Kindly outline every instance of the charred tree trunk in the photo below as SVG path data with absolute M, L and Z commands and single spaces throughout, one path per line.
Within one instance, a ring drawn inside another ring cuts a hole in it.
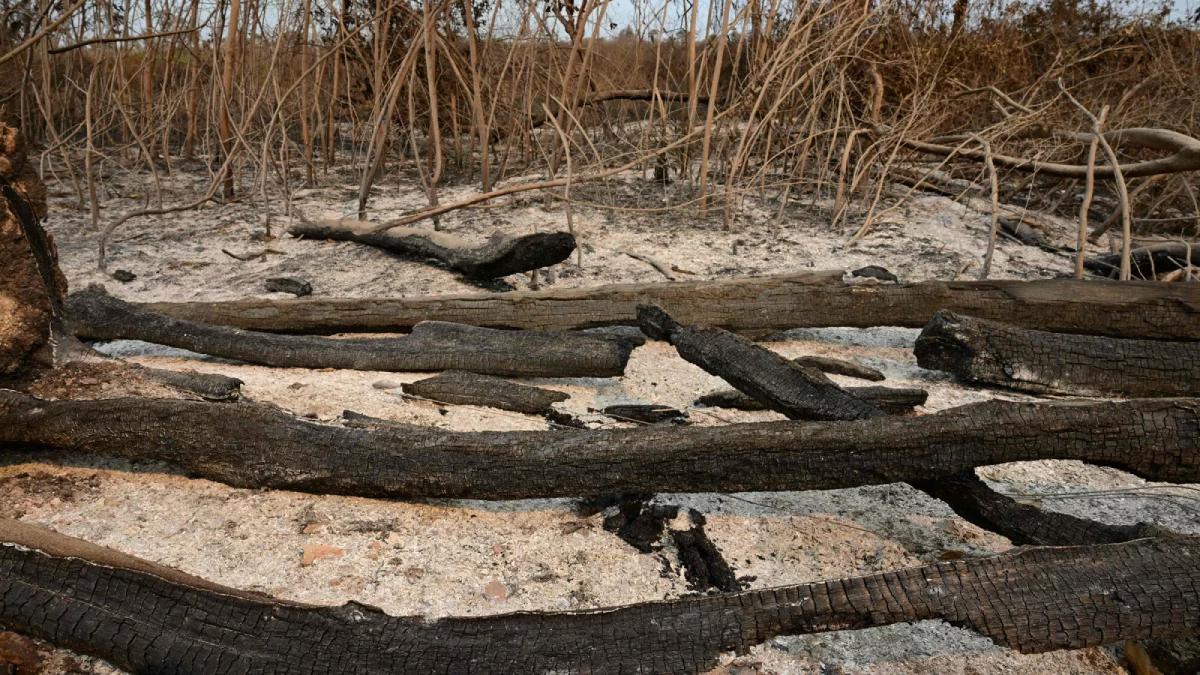
M 834 374 L 877 382 L 886 379 L 884 374 L 880 371 L 854 362 L 835 358 L 818 356 L 802 356 L 792 359 L 792 363 L 797 365 L 816 369 L 827 374 Z
M 566 332 L 509 331 L 439 322 L 424 322 L 415 327 L 410 335 L 397 338 L 343 339 L 261 333 L 182 320 L 150 312 L 93 289 L 70 295 L 67 305 L 72 331 L 99 339 L 134 339 L 177 347 L 206 354 L 276 367 L 329 368 L 390 371 L 433 371 L 456 369 L 495 375 L 537 377 L 608 377 L 622 374 L 634 344 L 627 339 Z
M 568 260 L 577 243 L 571 234 L 563 232 L 538 233 L 516 237 L 497 237 L 483 244 L 474 245 L 454 235 L 434 230 L 398 227 L 381 232 L 375 232 L 379 225 L 358 221 L 325 221 L 294 225 L 288 230 L 292 235 L 305 238 L 350 241 L 372 246 L 403 255 L 435 259 L 468 277 L 476 279 L 489 279 L 547 267 Z
M 718 328 L 681 325 L 659 308 L 646 306 L 639 308 L 639 323 L 644 333 L 652 339 L 664 340 L 675 346 L 680 356 L 710 373 L 725 379 L 736 388 L 774 410 L 794 419 L 848 420 L 884 416 L 882 411 L 845 392 L 818 370 L 794 364 L 785 358 L 744 338 Z
M 1187 396 L 1200 392 L 1200 342 L 1179 342 L 1123 339 L 1063 334 L 1019 328 L 999 322 L 977 319 L 948 312 L 938 312 L 916 340 L 915 351 L 920 367 L 947 371 L 968 382 L 1006 387 L 1035 393 L 1108 394 L 1127 396 Z
M 1130 338 L 1191 339 L 1200 334 L 1200 284 L 1051 280 L 929 281 L 907 284 L 851 284 L 843 281 L 843 272 L 835 271 L 728 280 L 612 285 L 587 288 L 414 298 L 327 299 L 307 298 L 280 300 L 249 299 L 227 302 L 152 303 L 146 308 L 180 318 L 272 332 L 331 333 L 350 331 L 403 331 L 424 320 L 438 320 L 493 327 L 556 330 L 636 324 L 636 307 L 647 304 L 658 305 L 682 323 L 718 327 L 736 332 L 760 334 L 800 327 L 840 326 L 847 327 L 898 326 L 921 328 L 938 311 L 943 309 L 1043 330 Z
M 401 386 L 404 393 L 442 403 L 490 407 L 533 415 L 546 415 L 554 412 L 552 404 L 568 400 L 569 394 L 511 382 L 500 378 L 459 371 L 448 371 L 439 375 Z
M 845 392 L 890 415 L 901 415 L 911 413 L 916 406 L 922 405 L 926 402 L 928 394 L 925 390 L 917 388 L 896 388 L 876 386 L 842 388 Z M 696 401 L 697 405 L 745 410 L 762 410 L 767 408 L 762 403 L 737 390 L 730 389 L 717 391 L 699 397 Z
M 714 427 L 655 427 L 578 431 L 460 432 L 421 428 L 345 428 L 298 419 L 271 406 L 244 403 L 224 405 L 178 400 L 132 399 L 49 401 L 0 390 L 0 445 L 49 447 L 123 458 L 164 461 L 198 476 L 238 487 L 270 488 L 383 497 L 508 499 L 669 492 L 725 492 L 825 489 L 933 479 L 983 465 L 1038 459 L 1074 459 L 1120 468 L 1149 479 L 1182 482 L 1200 481 L 1200 402 L 1189 398 L 1087 403 L 1042 403 L 988 402 L 919 417 L 887 417 L 849 422 L 772 422 Z
M 861 577 L 572 613 L 525 613 L 472 618 L 393 617 L 356 602 L 337 607 L 304 605 L 221 586 L 147 561 L 13 521 L 0 521 L 0 626 L 105 659 L 132 672 L 229 672 L 358 673 L 500 671 L 619 673 L 623 672 L 694 673 L 712 668 L 722 652 L 746 650 L 775 636 L 869 627 L 938 618 L 985 635 L 998 644 L 1025 652 L 1087 647 L 1146 637 L 1181 637 L 1193 633 L 1200 622 L 1200 544 L 1193 538 L 1147 539 L 1105 546 L 1027 549 L 983 559 L 949 562 Z

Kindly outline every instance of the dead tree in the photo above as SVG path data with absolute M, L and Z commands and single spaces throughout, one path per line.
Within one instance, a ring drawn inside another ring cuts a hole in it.
M 948 371 L 967 382 L 1001 386 L 1034 393 L 1107 394 L 1126 396 L 1189 396 L 1200 392 L 1200 343 L 1125 339 L 1063 334 L 1020 328 L 999 322 L 979 319 L 948 312 L 939 312 L 921 332 L 914 349 L 920 367 Z
M 1155 538 L 1102 546 L 1030 548 L 983 559 L 952 561 L 855 578 L 638 604 L 599 611 L 559 613 L 534 612 L 471 618 L 394 617 L 354 601 L 338 608 L 306 605 L 221 586 L 150 562 L 15 521 L 0 521 L 0 625 L 80 652 L 95 655 L 132 672 L 346 672 L 372 673 L 452 671 L 621 672 L 695 673 L 714 667 L 721 652 L 744 651 L 775 636 L 861 628 L 934 618 L 967 627 L 1000 644 L 1027 653 L 1102 645 L 1130 639 L 1191 636 L 1200 620 L 1200 545 L 1195 538 Z
M 406 227 L 397 227 L 378 233 L 378 225 L 361 221 L 340 221 L 303 222 L 288 229 L 291 235 L 304 238 L 349 241 L 372 246 L 407 256 L 434 259 L 472 279 L 490 279 L 555 265 L 568 259 L 576 245 L 573 235 L 565 232 L 535 233 L 519 237 L 499 236 L 480 244 L 474 244 L 455 235 L 435 230 Z
M 635 343 L 626 337 L 609 337 L 572 332 L 510 331 L 433 321 L 420 323 L 406 336 L 394 338 L 343 339 L 263 333 L 183 320 L 151 312 L 92 288 L 72 294 L 66 303 L 72 332 L 98 339 L 135 339 L 186 349 L 196 352 L 270 366 L 395 371 L 433 371 L 457 369 L 492 375 L 535 377 L 608 377 L 622 374 Z
M 53 240 L 39 224 L 46 214 L 45 188 L 26 158 L 26 149 L 19 131 L 0 122 L 0 386 L 17 386 L 39 396 L 56 397 L 69 390 L 74 396 L 89 397 L 117 381 L 122 392 L 133 395 L 198 397 L 217 400 L 237 398 L 240 380 L 198 373 L 160 371 L 107 359 L 86 347 L 67 332 L 63 302 L 68 285 L 58 266 Z
M 118 458 L 162 461 L 194 475 L 242 488 L 267 488 L 379 497 L 507 499 L 671 492 L 726 492 L 825 489 L 933 479 L 983 465 L 1041 459 L 1074 459 L 1122 469 L 1149 479 L 1182 482 L 1200 481 L 1200 401 L 1192 399 L 1146 399 L 1120 402 L 1068 403 L 985 402 L 918 417 L 883 417 L 847 422 L 770 422 L 713 427 L 652 426 L 628 429 L 494 432 L 461 432 L 397 425 L 350 428 L 299 419 L 275 407 L 248 403 L 221 405 L 198 401 L 133 398 L 49 401 L 0 389 L 0 447 L 47 447 Z
M 271 332 L 328 333 L 355 331 L 390 332 L 407 330 L 420 321 L 437 320 L 491 327 L 560 330 L 612 325 L 636 325 L 638 305 L 654 304 L 682 323 L 717 327 L 740 333 L 760 335 L 798 327 L 842 326 L 847 327 L 898 326 L 921 328 L 941 309 L 1043 330 L 1130 338 L 1191 339 L 1200 334 L 1200 284 L 1172 284 L 1062 279 L 1043 280 L 933 281 L 891 284 L 849 284 L 840 270 L 738 279 L 641 284 L 619 284 L 587 288 L 410 298 L 305 298 L 281 300 L 255 299 L 209 302 L 149 303 L 145 308 L 179 318 Z

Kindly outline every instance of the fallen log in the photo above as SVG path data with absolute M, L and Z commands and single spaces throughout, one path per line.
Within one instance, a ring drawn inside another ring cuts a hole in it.
M 891 415 L 901 415 L 910 413 L 917 406 L 922 405 L 926 402 L 928 394 L 925 390 L 917 388 L 899 388 L 875 386 L 847 387 L 843 388 L 847 393 Z M 711 407 L 720 407 L 743 410 L 762 410 L 767 409 L 762 403 L 737 390 L 729 389 L 705 394 L 696 400 L 696 405 Z
M 347 298 L 251 299 L 215 302 L 149 303 L 144 308 L 179 318 L 264 331 L 296 333 L 330 333 L 354 331 L 394 332 L 407 330 L 423 320 L 440 320 L 488 327 L 561 330 L 610 325 L 635 325 L 637 305 L 656 304 L 684 323 L 711 326 L 742 333 L 762 334 L 799 327 L 841 326 L 846 327 L 899 326 L 921 328 L 935 312 L 944 309 L 1043 330 L 1134 338 L 1191 339 L 1200 334 L 1200 285 L 1063 279 L 1044 280 L 930 281 L 895 284 L 846 284 L 840 270 L 741 279 L 609 285 L 587 288 L 408 298 Z
M 913 486 L 942 501 L 964 519 L 982 528 L 1003 535 L 1015 545 L 1071 546 L 1116 543 L 1149 537 L 1178 536 L 1168 530 L 1151 524 L 1115 525 L 1041 509 L 1035 506 L 1024 504 L 993 490 L 971 470 L 959 474 L 930 481 L 915 482 Z
M 966 382 L 1001 386 L 1028 392 L 1137 396 L 1186 396 L 1200 392 L 1200 342 L 1181 342 L 1123 339 L 1054 333 L 1027 329 L 947 312 L 938 312 L 918 337 L 914 350 L 920 367 L 948 371 Z
M 1130 270 L 1132 278 L 1151 280 L 1179 269 L 1200 266 L 1200 245 L 1183 241 L 1172 241 L 1132 249 L 1130 256 Z M 1121 254 L 1109 254 L 1085 259 L 1085 267 L 1093 273 L 1113 279 L 1119 278 L 1121 263 Z
M 448 371 L 433 377 L 402 385 L 403 393 L 438 402 L 450 404 L 483 406 L 535 415 L 545 415 L 553 412 L 552 404 L 567 400 L 570 396 L 564 393 L 511 382 L 500 378 L 461 371 Z
M 619 404 L 605 407 L 601 410 L 602 414 L 624 421 L 630 421 L 648 424 L 660 424 L 664 423 L 687 424 L 689 415 L 685 412 L 669 406 L 652 404 Z
M 1104 546 L 1031 548 L 982 559 L 945 562 L 862 577 L 655 602 L 591 611 L 556 613 L 533 612 L 469 618 L 394 617 L 354 601 L 339 607 L 307 605 L 222 586 L 158 564 L 8 519 L 0 522 L 0 626 L 105 660 L 132 672 L 281 672 L 304 673 L 482 672 L 695 673 L 713 668 L 722 652 L 742 652 L 775 636 L 861 628 L 932 619 L 967 627 L 1002 645 L 1027 653 L 1102 645 L 1128 639 L 1187 636 L 1200 624 L 1200 543 L 1193 538 L 1148 539 Z
M 422 322 L 407 336 L 395 338 L 345 339 L 260 333 L 178 319 L 151 312 L 91 288 L 68 296 L 67 309 L 71 330 L 100 340 L 134 339 L 186 349 L 205 354 L 276 367 L 327 368 L 391 371 L 434 371 L 454 369 L 494 375 L 536 377 L 608 377 L 622 374 L 634 344 L 627 339 L 568 332 L 509 331 L 439 322 Z
M 437 259 L 448 267 L 474 279 L 490 279 L 550 266 L 567 260 L 576 247 L 574 236 L 565 232 L 536 233 L 517 237 L 502 236 L 493 238 L 482 244 L 474 244 L 455 235 L 430 229 L 399 227 L 377 232 L 378 224 L 359 221 L 337 220 L 316 222 L 303 222 L 289 227 L 289 233 L 296 237 L 348 241 L 372 246 L 407 256 Z
M 770 422 L 712 427 L 656 426 L 601 430 L 455 432 L 431 428 L 345 428 L 297 418 L 274 407 L 249 403 L 216 405 L 205 402 L 135 398 L 48 401 L 0 389 L 0 446 L 58 448 L 107 457 L 166 462 L 193 475 L 244 488 L 267 488 L 379 497 L 507 499 L 671 492 L 726 492 L 827 489 L 932 479 L 983 465 L 1039 459 L 1074 459 L 1122 469 L 1148 479 L 1181 482 L 1200 481 L 1200 400 L 1164 399 L 1082 403 L 985 402 L 919 417 L 887 417 L 848 422 Z
M 647 337 L 671 343 L 682 358 L 727 381 L 736 388 L 774 410 L 794 419 L 852 420 L 881 416 L 885 413 L 844 391 L 818 370 L 795 364 L 780 355 L 739 336 L 719 328 L 681 325 L 660 308 L 644 306 L 638 309 L 639 324 Z
M 879 370 L 862 365 L 858 363 L 835 358 L 819 356 L 802 356 L 792 359 L 792 363 L 797 365 L 816 369 L 827 374 L 836 374 L 871 381 L 882 381 L 886 379 L 884 374 Z

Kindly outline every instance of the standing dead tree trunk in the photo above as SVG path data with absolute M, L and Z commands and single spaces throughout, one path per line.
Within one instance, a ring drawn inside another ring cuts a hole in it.
M 1200 284 L 1086 281 L 1067 279 L 1026 281 L 998 280 L 865 285 L 844 283 L 841 270 L 738 279 L 644 284 L 619 284 L 586 288 L 413 298 L 383 298 L 270 300 L 252 299 L 227 302 L 152 303 L 146 308 L 180 318 L 272 332 L 327 333 L 361 330 L 374 331 L 404 331 L 422 320 L 442 320 L 481 326 L 557 330 L 613 325 L 636 325 L 638 305 L 657 305 L 681 322 L 722 328 L 741 333 L 759 334 L 800 327 L 838 326 L 843 327 L 900 326 L 921 328 L 941 309 L 1043 330 L 1134 338 L 1191 339 L 1200 334 Z
M 590 612 L 513 614 L 471 618 L 394 617 L 354 602 L 336 608 L 306 605 L 221 586 L 150 562 L 15 521 L 0 521 L 0 625 L 109 661 L 132 672 L 280 671 L 310 673 L 351 670 L 362 673 L 513 670 L 606 673 L 629 672 L 692 673 L 712 668 L 722 652 L 744 651 L 775 636 L 860 628 L 937 618 L 974 630 L 1000 644 L 1026 653 L 1101 645 L 1128 639 L 1187 636 L 1200 621 L 1200 545 L 1195 538 L 1147 539 L 1105 546 L 1025 549 L 984 559 L 946 562 L 863 577 L 641 604 Z
M 761 402 L 767 407 L 794 419 L 852 420 L 884 416 L 884 412 L 844 391 L 818 370 L 795 363 L 744 338 L 719 328 L 681 325 L 660 308 L 645 306 L 638 309 L 639 323 L 644 333 L 653 339 L 664 340 L 675 346 L 681 357 L 715 375 L 722 377 L 739 390 Z
M 199 476 L 238 487 L 282 489 L 378 497 L 508 499 L 669 492 L 724 492 L 829 489 L 933 479 L 983 465 L 1041 459 L 1075 459 L 1123 469 L 1148 479 L 1182 482 L 1200 481 L 1200 400 L 1162 399 L 1089 403 L 980 403 L 920 417 L 884 417 L 848 422 L 771 422 L 713 427 L 654 427 L 580 431 L 460 432 L 414 427 L 347 428 L 298 419 L 274 407 L 254 404 L 216 405 L 203 402 L 138 398 L 48 401 L 0 389 L 0 445 L 65 449 L 110 457 L 162 461 Z
M 70 295 L 67 305 L 72 331 L 99 339 L 136 339 L 190 350 L 196 352 L 270 366 L 395 371 L 431 371 L 460 369 L 492 375 L 538 377 L 608 377 L 622 374 L 634 344 L 627 337 L 614 338 L 566 332 L 508 331 L 439 322 L 419 323 L 408 336 L 393 338 L 345 339 L 261 333 L 176 319 L 150 312 L 93 289 Z
M 968 382 L 1001 386 L 1034 393 L 1105 394 L 1128 396 L 1189 396 L 1200 392 L 1200 343 L 1121 339 L 1094 336 L 1062 334 L 1014 327 L 1000 322 L 978 319 L 949 312 L 938 312 L 922 332 L 914 349 L 920 367 L 947 371 Z
M 63 301 L 68 286 L 58 266 L 54 243 L 38 222 L 46 215 L 45 187 L 27 161 L 26 148 L 18 130 L 0 123 L 0 386 L 17 386 L 42 396 L 57 396 L 69 386 L 77 396 L 88 397 L 96 386 L 84 383 L 120 378 L 124 392 L 141 395 L 194 396 L 217 400 L 237 398 L 240 381 L 216 375 L 155 370 L 106 359 L 81 344 L 66 331 Z
M 295 237 L 349 241 L 368 245 L 408 256 L 434 258 L 468 277 L 478 279 L 490 279 L 547 267 L 568 260 L 577 243 L 571 234 L 563 232 L 536 233 L 517 237 L 501 236 L 482 244 L 474 244 L 454 235 L 433 230 L 416 228 L 396 228 L 381 232 L 372 232 L 377 226 L 363 221 L 341 221 L 304 222 L 293 226 L 288 231 Z

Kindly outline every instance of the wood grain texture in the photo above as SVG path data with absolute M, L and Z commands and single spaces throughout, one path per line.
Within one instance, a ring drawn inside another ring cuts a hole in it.
M 712 667 L 723 652 L 742 651 L 776 636 L 876 626 L 938 618 L 983 634 L 997 643 L 1026 653 L 1093 646 L 1131 639 L 1186 636 L 1200 628 L 1200 543 L 1194 538 L 1147 539 L 1101 546 L 1024 549 L 988 558 L 949 562 L 853 578 L 569 613 L 526 613 L 470 618 L 394 617 L 356 602 L 333 608 L 302 605 L 217 585 L 155 564 L 14 521 L 0 521 L 0 626 L 105 659 L 132 672 L 220 673 L 508 673 L 513 672 L 616 673 L 628 672 L 697 673 Z

